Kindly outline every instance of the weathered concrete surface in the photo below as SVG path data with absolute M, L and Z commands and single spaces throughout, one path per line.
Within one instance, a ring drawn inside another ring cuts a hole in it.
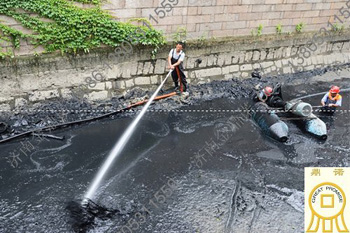
M 30 104 L 49 99 L 60 98 L 71 98 L 71 90 L 79 97 L 84 97 L 91 102 L 116 96 L 135 86 L 150 88 L 160 82 L 167 72 L 165 59 L 172 46 L 168 45 L 161 48 L 155 60 L 150 60 L 150 49 L 140 49 L 134 46 L 134 53 L 122 60 L 113 55 L 113 50 L 103 49 L 87 54 L 79 54 L 75 56 L 67 55 L 63 56 L 51 54 L 39 57 L 23 57 L 0 61 L 1 74 L 0 79 L 0 104 L 6 104 L 5 109 L 17 107 L 25 100 Z M 269 36 L 257 38 L 237 38 L 233 40 L 209 41 L 205 43 L 189 43 L 186 49 L 185 70 L 190 84 L 203 84 L 223 77 L 227 80 L 234 78 L 248 78 L 254 69 L 263 69 L 264 74 L 286 74 L 304 70 L 311 70 L 331 65 L 348 63 L 350 56 L 350 31 L 342 34 L 335 34 L 331 37 L 325 37 L 323 44 L 317 46 L 316 51 L 303 55 L 307 41 L 311 39 L 314 34 L 306 34 L 290 36 Z M 171 77 L 166 85 L 172 86 Z M 87 87 L 79 90 L 82 85 Z M 199 65 L 198 59 L 203 60 Z

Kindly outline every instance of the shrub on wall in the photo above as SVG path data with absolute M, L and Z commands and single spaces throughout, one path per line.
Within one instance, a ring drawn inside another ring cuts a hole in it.
M 89 52 L 89 49 L 96 48 L 105 45 L 115 47 L 120 45 L 123 41 L 127 41 L 130 36 L 139 39 L 136 44 L 147 45 L 153 46 L 156 49 L 165 42 L 164 35 L 152 27 L 141 26 L 143 33 L 139 32 L 141 28 L 131 23 L 124 23 L 114 20 L 112 16 L 99 7 L 100 0 L 77 0 L 79 2 L 96 4 L 93 8 L 82 9 L 74 5 L 71 1 L 65 0 L 7 0 L 0 2 L 0 15 L 5 15 L 13 18 L 27 28 L 35 32 L 31 34 L 26 34 L 0 23 L 0 38 L 6 38 L 12 41 L 13 47 L 18 48 L 20 39 L 25 38 L 30 39 L 33 44 L 38 46 L 41 45 L 45 48 L 46 52 L 51 52 L 58 51 L 70 53 L 75 53 L 79 51 Z M 50 20 L 41 20 L 44 18 Z

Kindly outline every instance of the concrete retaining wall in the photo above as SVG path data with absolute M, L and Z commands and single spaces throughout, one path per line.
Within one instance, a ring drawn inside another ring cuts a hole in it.
M 137 86 L 153 89 L 167 73 L 166 64 L 166 58 L 172 46 L 163 47 L 155 60 L 150 59 L 150 49 L 141 49 L 134 48 L 134 53 L 122 60 L 115 57 L 113 51 L 103 50 L 81 55 L 73 56 L 48 55 L 36 57 L 34 56 L 16 58 L 0 62 L 0 84 L 1 88 L 0 97 L 0 111 L 9 110 L 27 103 L 32 103 L 59 98 L 71 98 L 72 90 L 76 91 L 79 86 L 86 83 L 88 77 L 96 76 L 99 80 L 103 79 L 96 73 L 101 73 L 105 79 L 97 83 L 95 87 L 82 91 L 78 96 L 83 96 L 90 101 L 104 100 L 123 93 L 127 89 Z M 297 37 L 292 36 L 247 38 L 225 41 L 208 41 L 202 44 L 189 44 L 186 50 L 185 68 L 190 85 L 208 82 L 216 79 L 249 78 L 254 68 L 262 68 L 265 74 L 288 73 L 296 72 L 296 70 L 310 70 L 338 63 L 348 63 L 350 56 L 350 32 L 341 35 L 337 34 L 324 38 L 324 43 L 317 46 L 316 51 L 312 52 L 308 58 L 309 54 L 301 55 L 306 52 L 302 47 L 314 34 L 304 34 Z M 195 61 L 199 58 L 203 60 L 200 65 Z M 173 85 L 169 79 L 168 85 Z M 292 64 L 298 67 L 293 69 Z M 297 63 L 303 61 L 302 65 Z

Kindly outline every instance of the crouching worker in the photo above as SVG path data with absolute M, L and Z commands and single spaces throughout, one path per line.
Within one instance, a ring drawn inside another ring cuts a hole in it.
M 280 84 L 277 84 L 275 87 L 267 86 L 263 88 L 262 89 L 260 85 L 256 85 L 255 90 L 259 91 L 253 96 L 253 100 L 256 102 L 261 102 L 266 103 L 269 107 L 276 108 L 281 108 L 285 106 L 285 101 L 283 100 L 281 86 Z
M 329 92 L 325 94 L 321 101 L 322 109 L 323 112 L 328 112 L 333 113 L 335 112 L 337 107 L 341 107 L 342 103 L 342 96 L 338 93 L 340 92 L 340 88 L 337 86 L 332 86 Z
M 185 45 L 181 42 L 176 43 L 176 48 L 171 50 L 168 57 L 168 68 L 172 69 L 173 70 L 172 74 L 172 78 L 175 85 L 175 91 L 181 90 L 179 91 L 183 92 L 187 92 L 187 84 L 186 77 L 184 73 L 184 71 L 183 62 L 185 58 L 185 54 L 182 50 L 184 46 Z M 179 85 L 179 80 L 180 82 L 180 88 Z

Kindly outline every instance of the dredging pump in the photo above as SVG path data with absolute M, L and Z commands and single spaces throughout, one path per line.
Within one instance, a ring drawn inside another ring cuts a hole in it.
M 313 135 L 322 140 L 327 140 L 327 131 L 326 124 L 315 115 L 313 114 L 313 110 L 311 105 L 300 100 L 291 100 L 286 102 L 283 100 L 281 86 L 282 85 L 278 84 L 273 88 L 268 86 L 264 88 L 260 86 L 256 87 L 256 92 L 253 97 L 254 103 L 251 108 L 252 114 L 252 118 L 265 134 L 282 142 L 286 142 L 288 140 L 289 130 L 287 124 L 280 119 L 280 115 L 285 116 L 285 119 L 292 121 L 303 130 Z

